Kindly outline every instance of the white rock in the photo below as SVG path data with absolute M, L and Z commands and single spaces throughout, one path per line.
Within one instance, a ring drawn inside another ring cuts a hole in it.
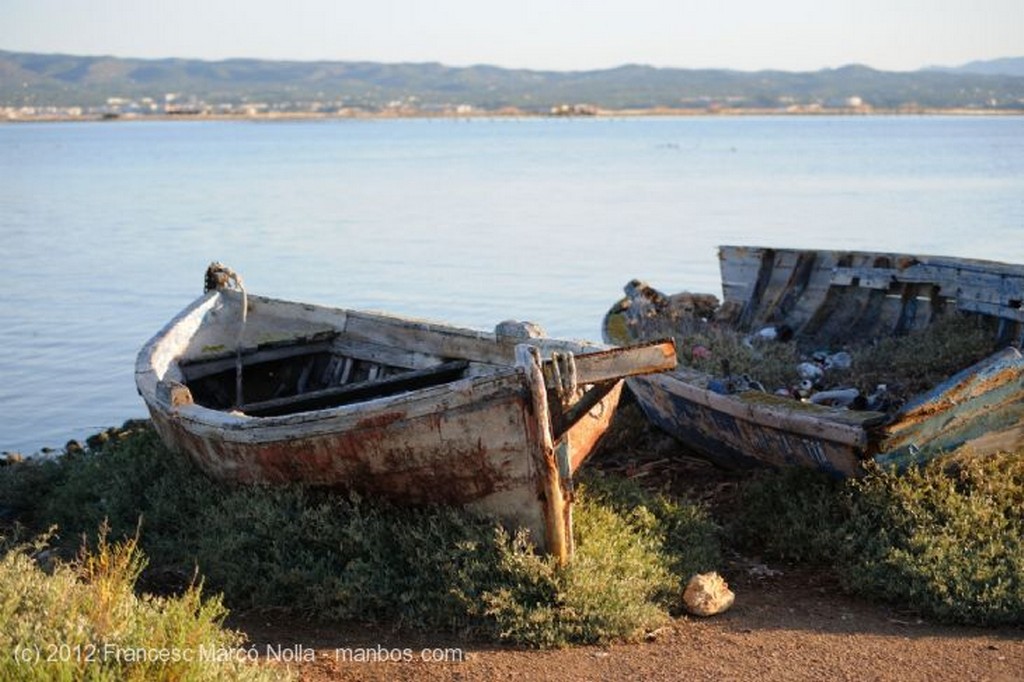
M 683 601 L 688 611 L 692 614 L 702 616 L 709 616 L 724 612 L 732 606 L 735 598 L 734 593 L 730 590 L 726 581 L 716 572 L 694 575 L 690 580 L 683 594 Z

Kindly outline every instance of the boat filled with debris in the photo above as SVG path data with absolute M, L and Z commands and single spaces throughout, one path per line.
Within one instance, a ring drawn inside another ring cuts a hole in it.
M 297 483 L 344 488 L 406 504 L 446 504 L 466 507 L 531 530 L 536 545 L 565 561 L 572 552 L 572 478 L 610 424 L 625 376 L 670 369 L 677 363 L 672 342 L 644 342 L 625 349 L 547 338 L 533 323 L 503 322 L 491 333 L 376 313 L 340 309 L 248 295 L 236 274 L 218 263 L 207 271 L 206 292 L 175 317 L 140 350 L 136 366 L 136 384 L 164 443 L 191 456 L 205 472 L 224 481 L 250 483 Z
M 603 333 L 606 342 L 624 344 L 671 335 L 676 341 L 680 362 L 676 370 L 627 380 L 649 420 L 715 462 L 730 467 L 759 465 L 815 467 L 839 476 L 858 475 L 867 459 L 902 467 L 931 459 L 966 445 L 978 453 L 1013 449 L 1024 443 L 1024 358 L 1020 352 L 1024 317 L 1024 266 L 960 258 L 881 253 L 724 246 L 719 249 L 723 299 L 707 294 L 664 294 L 636 279 L 625 287 L 626 297 L 615 303 L 604 318 Z

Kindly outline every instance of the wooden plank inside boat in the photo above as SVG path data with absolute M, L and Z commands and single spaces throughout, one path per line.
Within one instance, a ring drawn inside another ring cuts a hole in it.
M 372 369 L 367 380 L 339 386 L 334 386 L 291 396 L 244 404 L 239 409 L 249 416 L 272 416 L 335 407 L 385 397 L 447 383 L 461 377 L 469 365 L 468 361 L 452 361 L 432 368 L 404 372 L 384 378 L 377 378 Z
M 244 365 L 257 364 L 328 352 L 331 350 L 331 340 L 311 340 L 299 339 L 281 343 L 268 344 L 252 348 L 243 348 L 240 353 Z M 204 358 L 180 363 L 180 368 L 186 382 L 235 369 L 239 353 L 227 350 Z

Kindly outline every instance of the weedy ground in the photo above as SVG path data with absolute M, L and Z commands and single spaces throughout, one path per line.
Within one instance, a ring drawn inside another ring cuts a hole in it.
M 563 569 L 536 553 L 525 534 L 457 510 L 400 508 L 359 497 L 300 488 L 227 487 L 205 478 L 188 460 L 166 450 L 146 423 L 131 424 L 84 451 L 52 461 L 0 467 L 0 508 L 4 540 L 0 562 L 0 649 L 13 650 L 52 641 L 93 645 L 113 641 L 158 648 L 241 645 L 241 635 L 223 627 L 225 610 L 275 610 L 323 620 L 374 623 L 534 647 L 636 640 L 677 614 L 681 588 L 693 573 L 721 568 L 724 554 L 752 554 L 823 567 L 853 593 L 898 604 L 943 622 L 995 625 L 1024 625 L 1024 458 L 1018 453 L 979 458 L 968 454 L 904 474 L 876 469 L 859 481 L 839 482 L 802 471 L 749 474 L 716 498 L 672 479 L 673 459 L 650 445 L 657 438 L 630 405 L 577 487 L 575 562 Z M 186 668 L 145 668 L 133 664 L 88 670 L 102 678 L 208 679 L 207 670 Z M 262 675 L 260 668 L 218 666 L 218 675 L 242 678 Z M 40 670 L 18 663 L 10 679 L 31 679 Z

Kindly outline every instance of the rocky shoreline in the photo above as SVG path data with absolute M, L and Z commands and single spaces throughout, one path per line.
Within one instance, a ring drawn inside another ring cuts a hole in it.
M 84 444 L 76 439 L 68 440 L 62 448 L 44 447 L 37 452 L 28 454 L 17 451 L 0 451 L 0 466 L 4 466 L 27 462 L 47 461 L 66 456 L 76 456 L 101 449 L 109 443 L 125 440 L 142 430 L 150 428 L 151 423 L 150 419 L 128 419 L 119 427 L 111 427 L 86 437 Z

